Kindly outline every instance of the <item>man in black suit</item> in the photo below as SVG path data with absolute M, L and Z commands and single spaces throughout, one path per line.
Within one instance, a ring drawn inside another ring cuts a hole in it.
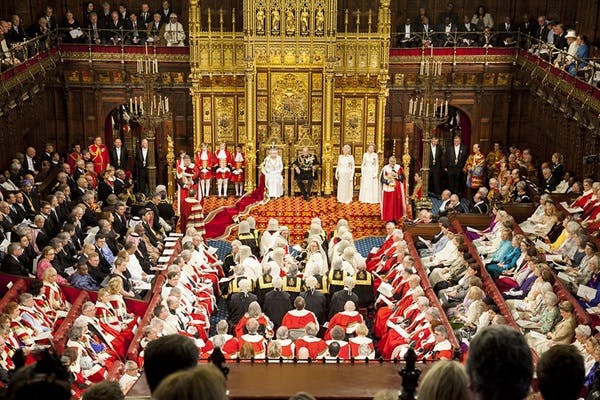
M 161 20 L 164 24 L 169 23 L 170 19 L 170 15 L 174 12 L 168 1 L 164 0 L 166 1 L 162 1 L 162 5 L 161 10 L 157 11 L 161 16 Z
M 115 210 L 113 213 L 114 219 L 113 226 L 113 230 L 120 236 L 119 240 L 123 242 L 125 241 L 125 237 L 127 233 L 128 225 L 128 221 L 126 215 L 126 206 L 124 202 L 118 201 L 115 205 Z
M 422 23 L 421 23 L 419 28 L 419 32 L 421 32 L 421 38 L 423 42 L 427 43 L 431 43 L 432 39 L 432 34 L 434 30 L 432 25 L 430 24 L 429 20 L 430 19 L 426 16 L 422 18 Z
M 442 160 L 442 149 L 439 143 L 439 138 L 434 136 L 431 140 L 430 148 L 431 150 L 429 160 L 429 169 L 430 167 L 429 176 L 429 191 L 433 193 L 437 196 L 439 196 L 441 192 L 441 182 Z
M 110 164 L 116 169 L 121 169 L 126 170 L 128 166 L 129 156 L 127 148 L 123 144 L 121 138 L 116 138 L 112 147 L 109 152 Z
M 129 19 L 130 14 L 127 9 L 127 5 L 124 3 L 120 3 L 118 7 L 119 20 L 120 18 L 124 25 Z
M 32 147 L 28 147 L 26 150 L 25 158 L 22 164 L 22 169 L 21 173 L 22 175 L 26 174 L 30 174 L 35 176 L 39 170 L 39 166 L 40 167 L 38 158 L 36 156 L 36 150 Z
M 405 48 L 408 47 L 414 47 L 418 45 L 418 39 L 415 33 L 415 27 L 412 23 L 410 18 L 407 17 L 404 24 L 399 25 L 397 28 L 397 37 L 396 42 L 397 46 Z
M 18 15 L 14 14 L 11 18 L 12 25 L 9 31 L 4 35 L 9 45 L 16 43 L 22 42 L 26 40 L 26 33 L 24 28 L 21 23 L 21 19 Z
M 547 21 L 545 16 L 539 16 L 538 18 L 538 22 L 537 26 L 533 29 L 533 34 L 534 38 L 539 40 L 544 43 L 547 42 L 548 32 L 549 32 L 547 26 Z
M 544 193 L 550 193 L 554 191 L 559 182 L 557 178 L 553 175 L 551 169 L 547 167 L 542 170 L 542 176 L 543 178 L 540 183 L 540 187 Z
M 146 194 L 148 193 L 148 161 L 149 157 L 148 148 L 148 143 L 147 139 L 142 139 L 139 147 L 136 153 L 136 163 L 135 168 L 137 184 L 137 191 Z
M 159 219 L 160 217 L 158 206 L 161 200 L 161 193 L 153 192 L 151 195 L 149 201 L 145 204 L 146 208 L 151 210 L 154 214 L 152 221 L 152 230 L 159 232 L 163 229 Z
M 532 22 L 529 14 L 525 13 L 522 17 L 522 20 L 520 25 L 518 26 L 518 30 L 523 34 L 528 35 L 532 35 L 535 28 L 534 23 Z
M 464 179 L 462 177 L 462 171 L 468 156 L 467 148 L 461 143 L 461 138 L 459 135 L 455 135 L 453 139 L 453 144 L 447 147 L 445 155 L 445 169 L 448 174 L 449 188 L 452 193 L 459 193 L 462 189 Z
M 98 14 L 98 20 L 101 29 L 108 29 L 110 25 L 111 21 L 111 8 L 110 4 L 106 1 L 105 0 L 102 4 L 102 9 Z
M 146 42 L 146 26 L 138 21 L 138 16 L 133 13 L 129 15 L 129 19 L 125 23 L 125 28 L 126 32 L 125 39 L 125 43 L 131 45 L 144 45 Z
M 558 50 L 567 51 L 569 45 L 566 38 L 566 33 L 564 29 L 564 25 L 561 23 L 559 23 L 554 26 L 554 45 Z M 554 51 L 552 57 L 553 61 L 559 55 L 559 51 Z
M 147 29 L 150 24 L 153 20 L 153 14 L 150 10 L 148 3 L 142 3 L 141 8 L 141 10 L 138 16 L 138 20 L 140 24 L 146 28 L 143 29 Z
M 451 23 L 450 17 L 446 17 L 438 27 L 437 30 L 439 32 L 436 36 L 436 43 L 438 47 L 443 47 L 454 46 L 456 39 L 457 26 L 452 22 Z
M 7 249 L 7 253 L 0 267 L 0 270 L 5 273 L 27 277 L 31 276 L 30 275 L 29 271 L 20 263 L 19 258 L 23 253 L 23 249 L 18 242 L 9 244 Z
M 124 192 L 127 185 L 128 184 L 125 171 L 122 169 L 118 169 L 115 171 L 114 190 L 114 194 L 118 196 L 120 194 Z
M 450 21 L 453 25 L 457 25 L 459 21 L 458 20 L 458 16 L 454 9 L 455 6 L 453 2 L 448 2 L 446 8 L 446 10 L 442 12 L 438 15 L 437 23 L 442 25 L 447 17 Z
M 458 30 L 459 33 L 458 38 L 458 45 L 468 47 L 474 44 L 477 38 L 477 26 L 471 22 L 470 16 L 464 15 L 463 23 L 459 25 Z
M 107 27 L 107 31 L 106 35 L 107 39 L 108 44 L 119 45 L 123 44 L 124 38 L 124 22 L 120 18 L 119 14 L 116 10 L 111 13 L 111 19 Z
M 498 32 L 499 30 L 498 38 L 498 42 L 502 42 L 508 38 L 509 36 L 513 36 L 514 38 L 514 33 L 517 29 L 512 22 L 512 19 L 508 16 L 506 16 L 504 22 L 498 26 Z
M 44 13 L 41 17 L 45 19 L 46 21 L 46 25 L 49 30 L 53 30 L 57 28 L 58 26 L 55 16 L 53 14 L 53 8 L 50 6 L 46 6 Z

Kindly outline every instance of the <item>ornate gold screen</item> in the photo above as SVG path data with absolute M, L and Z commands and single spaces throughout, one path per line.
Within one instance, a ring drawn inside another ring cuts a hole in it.
M 214 143 L 223 141 L 231 145 L 238 143 L 243 144 L 247 157 L 247 190 L 253 190 L 257 182 L 257 166 L 265 156 L 265 149 L 273 143 L 281 148 L 287 172 L 294 159 L 300 141 L 309 140 L 322 163 L 321 189 L 326 195 L 333 192 L 333 168 L 342 145 L 351 144 L 359 166 L 364 151 L 369 143 L 375 143 L 382 159 L 385 105 L 387 93 L 390 23 L 389 0 L 380 0 L 377 10 L 356 11 L 368 14 L 368 30 L 337 32 L 337 0 L 244 0 L 243 5 L 243 32 L 224 32 L 223 12 L 200 8 L 198 0 L 190 0 L 191 91 L 194 109 L 194 146 L 203 142 Z M 209 22 L 221 18 L 221 30 L 213 31 Z

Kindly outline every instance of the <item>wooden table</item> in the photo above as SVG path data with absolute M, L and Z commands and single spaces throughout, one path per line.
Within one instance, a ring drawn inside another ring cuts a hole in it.
M 255 399 L 287 399 L 292 395 L 301 391 L 308 392 L 320 400 L 333 399 L 372 399 L 375 394 L 381 390 L 401 390 L 401 379 L 398 373 L 403 366 L 399 364 L 370 362 L 367 366 L 363 363 L 349 364 L 296 364 L 232 363 L 227 365 L 230 369 L 228 380 L 229 398 L 234 400 Z M 149 390 L 143 375 L 128 394 L 128 398 L 149 396 Z M 419 365 L 418 368 L 425 370 L 427 366 Z

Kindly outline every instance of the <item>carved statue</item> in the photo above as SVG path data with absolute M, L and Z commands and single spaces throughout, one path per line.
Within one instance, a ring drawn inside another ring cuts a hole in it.
M 301 12 L 300 23 L 300 31 L 301 35 L 305 36 L 308 35 L 309 27 L 309 13 L 308 8 L 304 7 Z
M 322 7 L 319 7 L 316 13 L 315 22 L 315 33 L 318 35 L 323 35 L 324 31 L 324 11 Z
M 264 34 L 265 16 L 265 12 L 263 8 L 262 7 L 258 9 L 256 16 L 256 32 L 259 34 Z
M 277 35 L 279 34 L 280 30 L 281 15 L 278 9 L 273 9 L 271 13 L 271 28 L 272 34 Z
M 286 34 L 289 35 L 294 35 L 296 31 L 295 16 L 293 10 L 288 8 L 286 12 Z

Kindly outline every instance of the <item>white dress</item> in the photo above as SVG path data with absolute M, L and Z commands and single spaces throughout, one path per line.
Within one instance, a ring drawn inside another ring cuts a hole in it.
M 355 166 L 354 157 L 351 155 L 342 155 L 344 154 L 338 156 L 338 163 L 336 172 L 336 176 L 338 180 L 337 191 L 337 200 L 341 203 L 348 203 L 352 202 L 353 192 L 353 183 Z
M 359 195 L 359 201 L 364 203 L 377 204 L 380 202 L 379 171 L 378 154 L 374 152 L 369 154 L 368 152 L 363 155 L 361 170 L 361 179 Z
M 269 156 L 263 161 L 262 171 L 265 176 L 265 184 L 267 188 L 267 193 L 268 197 L 281 197 L 283 194 L 283 176 L 282 178 L 283 165 L 281 157 L 278 155 L 274 158 Z

